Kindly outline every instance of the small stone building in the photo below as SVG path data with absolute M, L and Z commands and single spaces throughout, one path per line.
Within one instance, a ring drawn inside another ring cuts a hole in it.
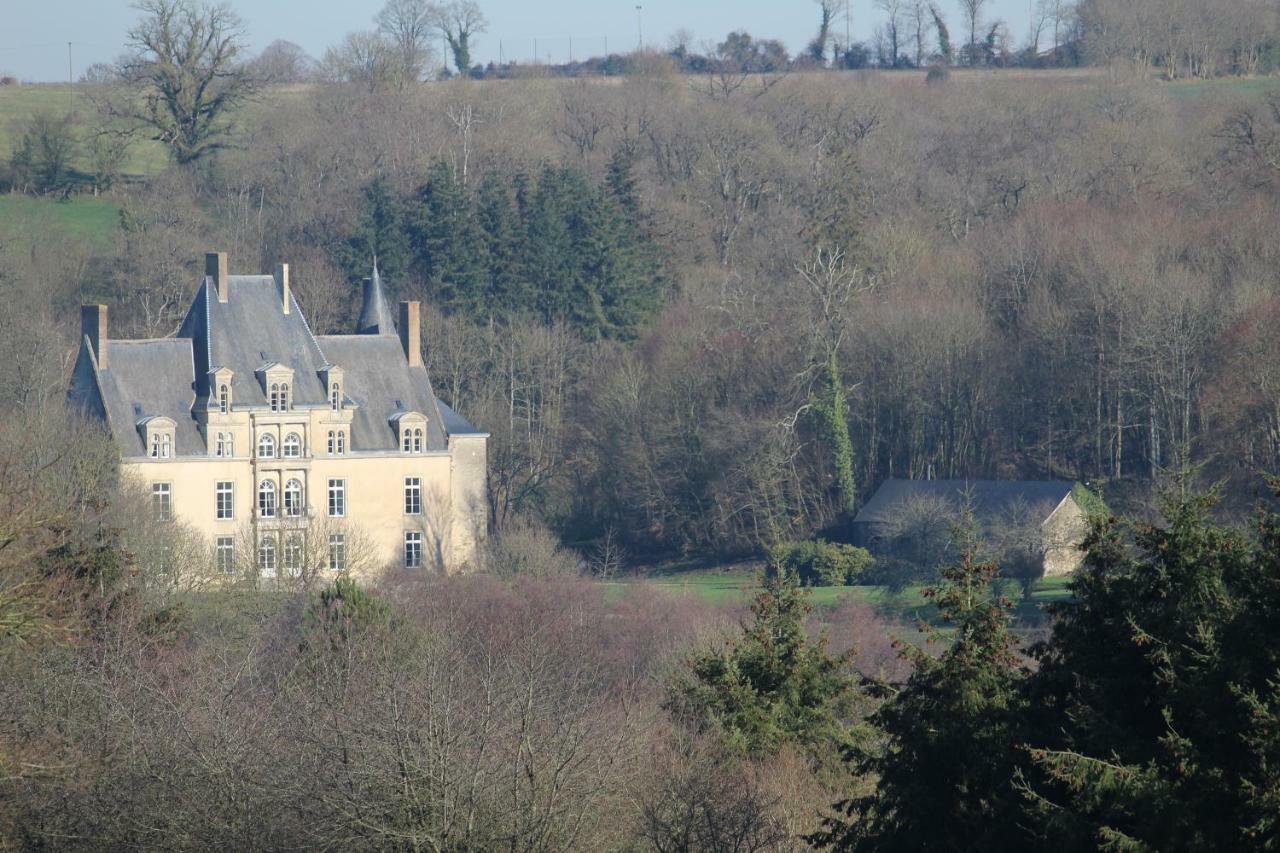
M 933 513 L 948 519 L 956 517 L 964 506 L 969 508 L 979 526 L 985 530 L 998 530 L 1001 526 L 1014 523 L 1038 526 L 1044 576 L 1049 577 L 1073 574 L 1083 562 L 1083 552 L 1078 548 L 1088 530 L 1086 515 L 1073 496 L 1074 483 L 1065 481 L 890 480 L 885 481 L 853 520 L 853 538 L 855 543 L 875 553 L 900 530 L 906 516 L 913 514 Z
M 346 572 L 358 540 L 372 565 L 452 571 L 472 561 L 487 527 L 486 464 L 488 436 L 435 396 L 423 359 L 420 304 L 401 301 L 397 319 L 385 297 L 376 267 L 365 285 L 361 317 L 355 334 L 315 335 L 290 289 L 288 265 L 279 265 L 273 275 L 230 275 L 225 253 L 211 253 L 184 320 L 172 338 L 120 341 L 109 336 L 106 305 L 82 308 L 82 339 L 68 395 L 72 404 L 105 424 L 119 448 L 123 473 L 149 491 L 157 516 L 182 521 L 205 537 L 222 572 L 256 571 L 262 577 L 299 576 L 304 555 L 323 572 Z

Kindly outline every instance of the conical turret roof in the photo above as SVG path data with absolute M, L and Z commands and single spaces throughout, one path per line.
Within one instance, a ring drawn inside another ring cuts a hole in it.
M 375 258 L 371 276 L 363 280 L 363 299 L 361 312 L 356 330 L 358 334 L 382 334 L 386 335 L 397 334 L 392 312 L 385 296 Z

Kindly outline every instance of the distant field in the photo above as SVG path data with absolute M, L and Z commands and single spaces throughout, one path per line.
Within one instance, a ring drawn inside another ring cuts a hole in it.
M 94 115 L 93 106 L 83 88 L 78 87 L 74 90 L 67 84 L 48 83 L 0 87 L 0 158 L 8 159 L 19 134 L 21 125 L 35 115 L 42 112 L 62 117 L 70 110 L 86 122 Z M 145 177 L 163 170 L 168 161 L 166 152 L 159 143 L 144 140 L 135 143 L 124 166 L 124 172 L 131 177 Z M 76 168 L 84 169 L 85 164 L 79 157 L 72 162 Z
M 18 223 L 30 230 L 34 230 L 47 234 L 56 234 L 65 239 L 85 241 L 96 251 L 106 252 L 112 248 L 114 235 L 119 223 L 119 205 L 110 199 L 81 195 L 66 201 L 9 194 L 0 196 L 0 223 L 6 225 Z
M 640 581 L 615 581 L 610 584 L 620 589 L 629 583 L 642 582 L 677 594 L 695 595 L 711 604 L 731 606 L 747 604 L 760 588 L 758 570 L 750 566 L 735 566 L 727 569 L 697 569 L 649 575 Z M 884 587 L 872 586 L 813 587 L 810 591 L 810 602 L 817 606 L 833 606 L 851 597 L 868 602 L 888 616 L 909 621 L 920 619 L 929 622 L 936 621 L 936 607 L 923 598 L 921 586 L 913 586 L 896 593 Z M 1041 580 L 1033 591 L 1032 600 L 1018 603 L 1017 612 L 1019 621 L 1033 623 L 1042 620 L 1041 605 L 1069 598 L 1066 578 Z M 1015 602 L 1020 600 L 1014 584 L 1009 584 L 1007 593 Z
M 1262 98 L 1269 94 L 1280 93 L 1280 77 L 1254 77 L 1252 78 L 1224 78 L 1209 80 L 1185 81 L 1177 81 L 1166 84 L 1173 98 L 1189 100 L 1206 97 L 1227 97 Z

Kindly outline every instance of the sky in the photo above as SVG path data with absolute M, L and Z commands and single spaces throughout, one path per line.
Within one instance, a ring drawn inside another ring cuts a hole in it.
M 642 34 L 645 45 L 663 47 L 674 32 L 683 29 L 692 34 L 695 46 L 719 41 L 731 30 L 745 30 L 758 38 L 780 38 L 794 54 L 801 49 L 816 30 L 819 18 L 816 0 L 637 0 L 643 8 L 637 13 L 635 0 L 479 0 L 491 24 L 472 52 L 480 62 L 503 59 L 531 60 L 535 54 L 544 61 L 564 62 L 572 53 L 575 58 L 634 49 Z M 67 42 L 71 42 L 71 70 L 76 79 L 90 63 L 111 61 L 125 50 L 126 31 L 138 16 L 128 0 L 0 0 L 0 72 L 27 81 L 52 81 L 68 79 Z M 372 18 L 386 0 L 230 0 L 231 7 L 244 19 L 251 50 L 255 52 L 278 38 L 292 41 L 317 58 L 348 31 L 371 28 Z M 1025 40 L 1032 0 L 988 0 L 986 18 L 1005 20 L 1018 43 Z M 866 40 L 883 17 L 871 0 L 849 0 L 850 28 L 855 40 Z M 962 30 L 958 0 L 939 0 L 955 39 Z M 843 15 L 835 27 L 843 34 Z

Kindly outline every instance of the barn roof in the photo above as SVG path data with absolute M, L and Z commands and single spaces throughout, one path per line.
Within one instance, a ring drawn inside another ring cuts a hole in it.
M 1019 505 L 1027 507 L 1048 507 L 1046 518 L 1071 492 L 1075 483 L 1068 481 L 997 481 L 975 480 L 916 480 L 890 479 L 885 481 L 854 518 L 854 524 L 878 524 L 892 520 L 903 502 L 918 497 L 931 497 L 946 500 L 958 507 L 968 503 L 979 518 L 996 517 Z

